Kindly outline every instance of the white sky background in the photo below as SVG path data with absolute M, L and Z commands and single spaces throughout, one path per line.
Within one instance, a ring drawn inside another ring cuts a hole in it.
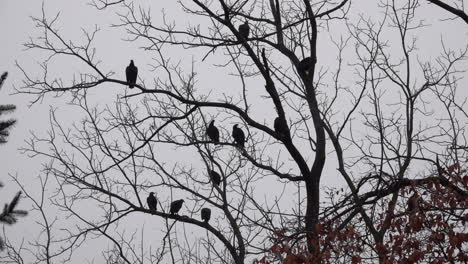
M 40 173 L 40 161 L 20 154 L 18 150 L 29 136 L 29 130 L 43 135 L 49 127 L 49 107 L 59 107 L 65 111 L 61 116 L 64 122 L 80 118 L 65 106 L 66 100 L 59 98 L 47 98 L 41 103 L 28 108 L 28 103 L 31 98 L 23 95 L 9 95 L 13 90 L 13 86 L 20 87 L 23 76 L 15 64 L 15 60 L 32 73 L 41 57 L 37 57 L 39 53 L 24 51 L 22 44 L 41 33 L 35 29 L 30 16 L 40 16 L 42 1 L 22 0 L 0 0 L 0 73 L 7 70 L 10 74 L 0 93 L 0 104 L 13 103 L 18 109 L 10 116 L 17 119 L 17 123 L 11 132 L 8 143 L 0 146 L 0 179 L 7 187 L 0 189 L 0 202 L 9 201 L 18 189 L 8 178 L 7 173 L 17 174 L 31 191 L 37 188 L 37 181 L 33 179 Z M 111 16 L 111 12 L 103 12 L 86 5 L 86 1 L 45 0 L 46 13 L 51 16 L 60 10 L 61 16 L 58 25 L 63 35 L 74 40 L 79 40 L 81 36 L 80 27 L 90 29 L 97 23 L 101 29 L 97 39 L 98 57 L 102 59 L 102 65 L 105 69 L 116 72 L 115 78 L 124 79 L 124 70 L 130 58 L 134 59 L 143 78 L 151 85 L 151 75 L 143 75 L 150 62 L 144 52 L 131 43 L 121 41 L 123 30 L 110 28 L 109 24 L 118 22 L 117 16 Z M 420 16 L 435 25 L 420 30 L 418 46 L 422 57 L 426 58 L 437 55 L 441 46 L 441 39 L 455 48 L 464 48 L 468 39 L 468 26 L 461 20 L 439 22 L 439 19 L 448 18 L 447 13 L 433 6 L 428 6 L 425 2 L 421 1 L 425 7 Z M 236 89 L 227 84 L 239 82 L 235 77 L 227 77 L 222 70 L 209 64 L 219 58 L 210 57 L 205 63 L 196 65 L 201 84 L 209 84 L 208 89 L 220 87 L 224 89 Z M 118 85 L 103 85 L 96 88 L 96 103 L 112 102 L 119 93 L 123 93 L 125 87 Z M 158 14 L 163 4 L 169 17 L 183 17 L 178 4 L 174 1 L 138 1 L 145 4 L 154 2 L 153 13 Z M 52 70 L 65 79 L 72 73 L 84 69 L 79 64 L 66 62 L 57 66 Z M 25 235 L 34 234 L 34 226 L 25 223 L 33 224 L 33 217 L 28 217 L 15 226 L 13 230 L 18 230 L 16 239 L 20 240 Z M 323 65 L 334 62 L 336 54 L 325 45 L 318 48 L 318 61 Z M 329 168 L 323 179 L 330 185 L 340 184 L 335 168 Z M 265 115 L 265 123 L 272 123 L 274 118 L 269 107 L 259 109 L 259 116 Z M 354 7 L 351 11 L 353 15 L 363 12 L 371 13 L 376 11 L 366 5 L 366 10 L 362 10 L 355 1 Z M 468 87 L 465 79 L 463 90 L 462 95 L 467 96 Z M 183 61 L 189 71 L 192 57 Z M 318 38 L 328 38 L 328 33 L 321 31 Z M 263 90 L 263 84 L 252 82 L 259 89 Z M 198 61 L 205 53 L 193 55 Z M 173 57 L 181 59 L 184 54 L 176 53 Z M 27 204 L 24 200 L 19 207 L 24 209 Z M 367 5 L 371 0 L 358 1 Z M 159 19 L 155 15 L 154 22 L 159 23 Z M 214 56 L 222 56 L 220 51 Z M 181 22 L 179 28 L 184 27 Z M 226 126 L 229 131 L 231 126 Z M 194 52 L 188 51 L 188 55 Z M 435 50 L 437 54 L 431 54 Z M 73 263 L 84 263 L 79 261 Z

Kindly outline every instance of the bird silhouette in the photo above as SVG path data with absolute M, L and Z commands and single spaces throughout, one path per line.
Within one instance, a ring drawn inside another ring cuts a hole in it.
M 205 224 L 206 222 L 207 224 L 210 219 L 211 215 L 211 210 L 208 208 L 203 208 L 201 211 L 201 219 L 204 220 Z
M 245 23 L 240 25 L 238 28 L 239 33 L 243 39 L 247 40 L 250 32 L 250 28 L 248 22 L 249 21 L 245 21 Z
M 281 120 L 278 116 L 274 121 L 274 128 L 276 133 L 281 137 L 285 137 L 288 133 L 288 127 L 286 123 L 281 121 Z
M 132 60 L 131 60 L 129 65 L 126 68 L 126 80 L 129 85 L 129 88 L 133 88 L 136 83 L 138 72 L 138 68 L 134 65 L 134 61 Z
M 171 215 L 178 214 L 178 213 L 182 206 L 184 202 L 184 200 L 182 199 L 174 201 L 173 201 L 170 206 L 170 213 Z
M 207 134 L 211 141 L 215 142 L 216 143 L 214 144 L 219 143 L 219 132 L 218 128 L 214 125 L 215 120 L 212 120 L 206 130 L 206 134 Z
M 415 191 L 414 194 L 408 199 L 407 204 L 407 208 L 408 212 L 411 212 L 419 210 L 419 196 Z
M 209 175 L 212 182 L 214 184 L 218 186 L 219 186 L 221 182 L 221 178 L 220 174 L 219 174 L 215 171 L 214 170 L 210 170 Z
M 306 57 L 299 63 L 298 68 L 299 72 L 303 73 L 304 74 L 308 75 L 312 65 L 315 63 L 315 60 L 310 57 Z
M 233 137 L 235 142 L 238 147 L 244 148 L 245 140 L 245 135 L 242 129 L 238 128 L 238 126 L 236 123 L 233 127 L 232 136 Z
M 152 211 L 157 211 L 157 200 L 155 196 L 154 197 L 154 192 L 150 192 L 149 197 L 148 195 L 147 200 L 148 208 Z

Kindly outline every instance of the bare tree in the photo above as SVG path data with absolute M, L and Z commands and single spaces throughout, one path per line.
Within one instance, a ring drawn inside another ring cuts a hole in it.
M 43 75 L 35 78 L 24 68 L 25 86 L 17 92 L 34 95 L 33 103 L 50 94 L 70 99 L 70 107 L 84 115 L 70 128 L 61 123 L 56 110 L 51 110 L 51 130 L 48 138 L 33 136 L 25 150 L 31 156 L 43 156 L 51 160 L 44 168 L 45 177 L 53 177 L 57 185 L 51 202 L 67 217 L 77 222 L 76 227 L 56 238 L 49 236 L 45 244 L 62 248 L 45 259 L 73 253 L 89 235 L 107 239 L 114 246 L 103 254 L 108 263 L 245 263 L 252 260 L 291 263 L 344 263 L 436 260 L 463 261 L 465 242 L 455 243 L 450 254 L 445 250 L 420 251 L 411 245 L 398 252 L 398 245 L 391 243 L 404 217 L 413 240 L 445 232 L 463 241 L 465 235 L 467 189 L 466 174 L 466 126 L 468 118 L 458 87 L 464 72 L 467 44 L 449 48 L 443 41 L 439 52 L 432 60 L 419 57 L 416 37 L 426 25 L 418 17 L 419 1 L 381 1 L 378 6 L 384 15 L 377 19 L 365 14 L 356 16 L 349 10 L 360 10 L 362 4 L 351 5 L 351 1 L 205 1 L 193 0 L 179 2 L 183 12 L 195 22 L 184 29 L 163 15 L 161 23 L 155 23 L 151 11 L 128 1 L 97 1 L 92 4 L 103 12 L 117 12 L 121 22 L 114 26 L 126 29 L 127 39 L 143 47 L 153 59 L 152 81 L 148 81 L 150 74 L 138 69 L 139 78 L 133 90 L 127 90 L 111 104 L 96 107 L 91 90 L 109 85 L 125 88 L 131 83 L 114 76 L 114 71 L 101 66 L 94 43 L 99 29 L 86 32 L 81 44 L 66 39 L 58 30 L 59 16 L 48 19 L 43 9 L 42 17 L 33 19 L 44 36 L 25 44 L 29 48 L 82 63 L 89 69 L 72 80 L 49 77 L 50 59 L 43 62 Z M 234 85 L 221 91 L 199 85 L 228 86 L 201 80 L 196 65 L 211 60 Z M 157 219 L 164 234 L 148 246 L 141 226 L 129 227 L 136 214 L 150 215 Z M 184 53 L 196 50 L 204 55 L 188 64 L 166 54 L 173 50 Z M 450 198 L 432 206 L 419 206 L 430 195 L 422 190 L 435 194 L 450 193 Z M 244 148 L 233 141 L 231 127 L 237 124 L 247 136 Z M 216 120 L 220 135 L 220 142 L 214 142 L 205 134 L 211 120 Z M 437 217 L 443 217 L 451 224 L 451 229 L 437 230 L 433 226 Z M 146 207 L 146 197 L 151 192 L 156 193 L 156 210 Z M 201 208 L 211 208 L 211 220 L 206 222 L 200 219 Z M 180 211 L 168 206 L 178 199 L 186 199 Z M 338 178 L 343 187 L 331 188 L 327 179 Z M 434 240 L 441 247 L 448 242 L 446 237 Z M 247 21 L 250 35 L 238 27 Z M 425 218 L 429 211 L 438 211 L 438 216 Z M 219 173 L 220 182 L 214 180 L 211 171 Z M 443 206 L 454 198 L 450 211 Z M 334 61 L 326 64 L 327 57 L 335 57 Z M 426 220 L 425 229 L 417 227 Z M 50 235 L 51 224 L 44 227 Z M 411 217 L 422 220 L 415 224 Z M 457 251 L 458 259 L 451 257 Z
M 435 5 L 460 18 L 464 20 L 464 22 L 468 24 L 468 15 L 465 11 L 464 1 L 456 1 L 455 0 L 453 4 L 445 3 L 444 1 L 436 0 L 429 0 L 427 1 Z

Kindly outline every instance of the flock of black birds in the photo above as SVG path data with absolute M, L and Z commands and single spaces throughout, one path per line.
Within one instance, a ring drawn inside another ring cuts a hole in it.
M 246 138 L 245 134 L 242 129 L 238 127 L 238 124 L 234 124 L 232 132 L 232 136 L 237 147 L 244 148 L 245 144 Z M 220 141 L 220 134 L 218 129 L 214 124 L 215 120 L 212 120 L 209 124 L 206 130 L 206 133 L 209 139 L 214 142 L 215 145 L 219 143 Z
M 278 116 L 274 121 L 274 129 L 280 138 L 288 138 L 289 130 L 286 122 Z M 211 141 L 216 145 L 220 142 L 220 134 L 218 128 L 214 124 L 216 120 L 212 120 L 206 129 L 206 134 Z M 236 146 L 243 149 L 245 145 L 245 135 L 242 129 L 238 127 L 238 123 L 233 126 L 232 135 Z M 173 201 L 170 205 L 170 215 L 178 214 L 185 200 L 181 199 Z M 222 178 L 220 174 L 213 170 L 209 170 L 209 176 L 212 183 L 218 187 L 219 187 L 222 181 Z M 150 211 L 157 211 L 157 200 L 155 196 L 154 197 L 154 192 L 150 192 L 147 201 L 148 207 Z M 201 212 L 201 216 L 202 220 L 206 223 L 210 220 L 211 214 L 211 210 L 208 208 L 202 208 Z
M 130 63 L 126 68 L 126 80 L 129 86 L 129 88 L 133 88 L 136 84 L 137 77 L 138 73 L 138 68 L 134 65 L 134 61 L 132 59 Z M 307 57 L 300 61 L 300 62 L 298 66 L 298 70 L 300 73 L 308 75 L 312 65 L 315 64 L 316 60 L 315 58 Z M 250 27 L 248 21 L 245 21 L 244 23 L 238 26 L 238 31 L 240 36 L 243 41 L 247 41 L 249 37 L 250 33 Z
M 274 120 L 274 129 L 277 134 L 279 138 L 285 139 L 289 139 L 289 129 L 287 124 L 285 120 L 278 117 Z M 242 129 L 238 127 L 238 124 L 233 125 L 232 134 L 233 139 L 236 146 L 243 149 L 245 146 L 246 138 L 245 134 Z M 216 120 L 212 120 L 206 129 L 206 134 L 211 141 L 216 145 L 220 142 L 220 133 L 218 128 L 214 124 Z
M 169 211 L 170 215 L 173 215 L 178 214 L 183 205 L 184 201 L 184 199 L 180 199 L 172 202 L 171 202 Z M 157 211 L 157 200 L 155 196 L 154 197 L 154 192 L 150 192 L 149 196 L 147 197 L 147 201 L 148 207 L 150 211 L 155 212 Z M 201 211 L 201 219 L 207 224 L 211 217 L 211 210 L 208 208 L 202 208 Z
M 280 138 L 285 139 L 289 138 L 289 129 L 285 120 L 278 117 L 274 121 L 274 129 Z M 137 79 L 138 69 L 134 64 L 132 59 L 126 69 L 126 80 L 130 88 L 134 88 Z M 233 139 L 236 146 L 243 149 L 245 146 L 246 137 L 242 129 L 238 127 L 238 124 L 233 125 L 232 134 Z M 210 140 L 216 145 L 220 143 L 220 133 L 218 129 L 214 124 L 216 120 L 212 120 L 206 129 L 206 134 Z M 312 64 L 316 62 L 310 57 L 301 60 L 298 66 L 298 71 L 302 74 L 307 74 Z M 184 202 L 183 198 L 170 203 L 170 214 L 173 215 L 178 214 L 183 205 Z M 243 40 L 247 40 L 250 33 L 250 28 L 247 21 L 238 27 L 239 34 Z M 214 170 L 210 170 L 209 175 L 211 182 L 215 185 L 219 187 L 222 181 L 221 175 Z M 157 200 L 152 191 L 147 198 L 148 207 L 150 211 L 157 211 Z M 207 224 L 211 217 L 211 210 L 208 208 L 201 208 L 201 219 Z
M 133 60 L 131 60 L 129 65 L 126 68 L 125 72 L 126 76 L 126 80 L 129 86 L 129 88 L 133 88 L 136 84 L 136 82 L 138 74 L 138 69 L 135 65 Z M 238 30 L 240 35 L 243 40 L 247 40 L 249 36 L 250 32 L 250 27 L 247 20 L 245 23 L 240 25 L 239 24 Z

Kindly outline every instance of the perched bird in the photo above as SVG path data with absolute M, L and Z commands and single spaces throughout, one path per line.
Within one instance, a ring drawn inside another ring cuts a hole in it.
M 238 128 L 238 126 L 236 123 L 233 127 L 232 136 L 233 137 L 236 144 L 238 146 L 242 148 L 244 148 L 245 140 L 245 135 L 242 129 Z
M 250 32 L 250 28 L 248 22 L 249 21 L 245 21 L 245 23 L 240 25 L 238 28 L 239 33 L 243 39 L 247 40 Z
M 310 57 L 306 57 L 308 58 L 305 58 L 299 63 L 298 68 L 299 72 L 300 72 L 307 75 L 309 74 L 309 71 L 311 67 L 315 62 L 315 60 Z
M 214 170 L 210 170 L 209 175 L 212 182 L 214 184 L 218 186 L 219 186 L 221 182 L 221 178 L 220 174 L 219 174 L 215 171 Z
M 206 223 L 210 220 L 211 214 L 211 210 L 208 208 L 203 208 L 201 211 L 201 219 Z
M 212 120 L 206 130 L 206 133 L 210 139 L 210 140 L 215 142 L 216 143 L 214 144 L 219 143 L 219 132 L 218 128 L 214 125 L 215 120 Z
M 126 80 L 129 85 L 129 88 L 133 88 L 136 83 L 138 72 L 138 68 L 134 65 L 134 61 L 132 59 L 130 63 L 126 68 Z
M 170 206 L 170 214 L 172 215 L 178 213 L 182 206 L 184 202 L 184 200 L 182 199 L 174 201 L 173 201 Z
M 419 196 L 416 192 L 408 199 L 407 204 L 407 208 L 408 212 L 411 212 L 419 210 Z
M 157 209 L 157 200 L 155 196 L 154 197 L 154 192 L 150 192 L 149 197 L 148 195 L 147 200 L 148 208 L 152 211 L 156 211 Z
M 281 137 L 285 137 L 288 133 L 288 127 L 286 123 L 281 121 L 281 120 L 278 116 L 274 121 L 274 128 L 275 132 L 281 136 Z

